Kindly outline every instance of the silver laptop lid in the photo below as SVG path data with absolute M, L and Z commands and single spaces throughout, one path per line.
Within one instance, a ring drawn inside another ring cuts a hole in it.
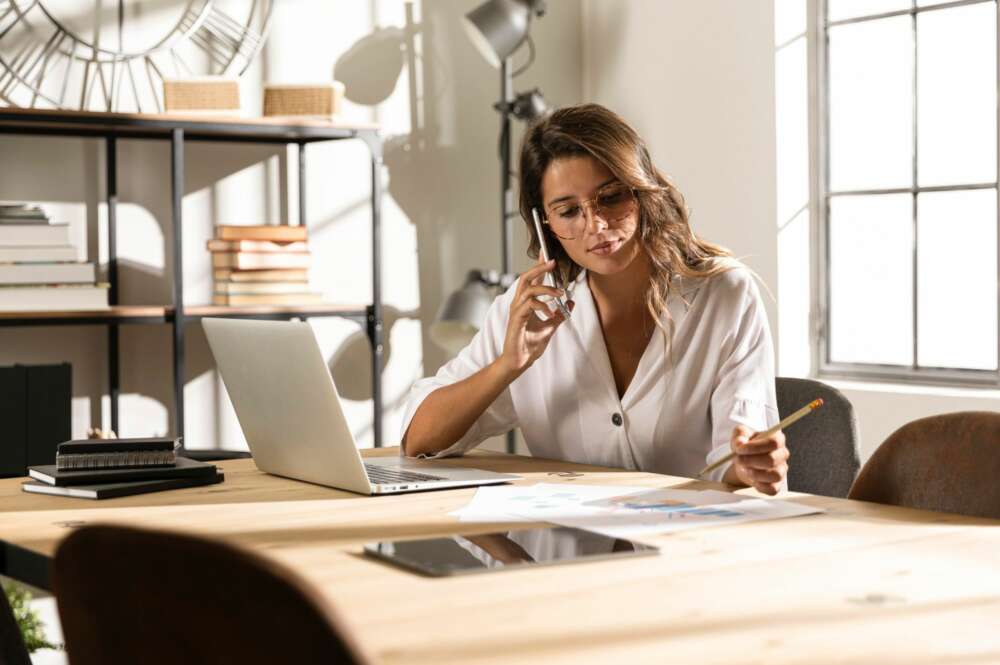
M 373 492 L 361 457 L 344 415 L 335 386 L 309 323 L 205 318 L 202 322 L 211 349 L 257 466 L 265 472 L 366 494 Z

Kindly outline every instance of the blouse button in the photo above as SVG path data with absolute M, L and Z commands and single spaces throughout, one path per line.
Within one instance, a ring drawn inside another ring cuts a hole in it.
M 614 425 L 619 427 L 622 425 L 623 421 L 621 414 L 616 412 L 612 414 L 611 420 Z

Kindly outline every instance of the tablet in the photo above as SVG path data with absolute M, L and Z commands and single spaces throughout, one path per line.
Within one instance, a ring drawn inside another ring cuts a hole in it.
M 365 554 L 428 576 L 446 576 L 508 569 L 653 555 L 659 552 L 658 548 L 570 527 L 549 527 L 517 530 L 487 534 L 401 541 L 384 541 L 366 544 L 364 548 Z

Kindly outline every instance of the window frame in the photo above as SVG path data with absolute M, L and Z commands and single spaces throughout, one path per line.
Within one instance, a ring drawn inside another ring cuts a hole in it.
M 816 375 L 821 378 L 1000 388 L 1000 182 L 920 187 L 917 178 L 918 125 L 917 88 L 917 16 L 923 13 L 991 2 L 996 7 L 997 35 L 997 86 L 1000 91 L 1000 0 L 957 0 L 918 7 L 913 0 L 909 9 L 865 15 L 834 21 L 827 21 L 827 0 L 810 1 L 810 35 L 809 54 L 810 126 L 812 151 L 810 180 L 814 193 L 812 208 L 813 254 L 813 327 L 815 335 L 813 365 Z M 911 16 L 914 56 L 913 113 L 913 178 L 911 187 L 886 189 L 831 191 L 829 184 L 829 27 L 907 15 Z M 997 264 L 998 368 L 991 370 L 956 368 L 919 367 L 918 362 L 918 275 L 917 194 L 930 192 L 978 190 L 994 189 L 997 195 Z M 911 330 L 913 345 L 912 360 L 910 366 L 865 363 L 835 362 L 830 359 L 830 271 L 829 216 L 831 198 L 843 196 L 896 194 L 907 193 L 912 197 L 913 245 L 912 249 L 913 291 Z M 997 174 L 1000 181 L 1000 98 L 997 100 Z

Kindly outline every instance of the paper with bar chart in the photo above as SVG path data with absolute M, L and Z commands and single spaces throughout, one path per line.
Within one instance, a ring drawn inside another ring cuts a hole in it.
M 546 522 L 581 528 L 618 538 L 634 538 L 701 527 L 720 526 L 819 513 L 820 509 L 784 500 L 751 498 L 726 492 L 631 487 L 541 483 L 531 486 L 482 487 L 478 490 L 473 500 L 462 509 L 453 513 L 463 521 L 510 522 Z

